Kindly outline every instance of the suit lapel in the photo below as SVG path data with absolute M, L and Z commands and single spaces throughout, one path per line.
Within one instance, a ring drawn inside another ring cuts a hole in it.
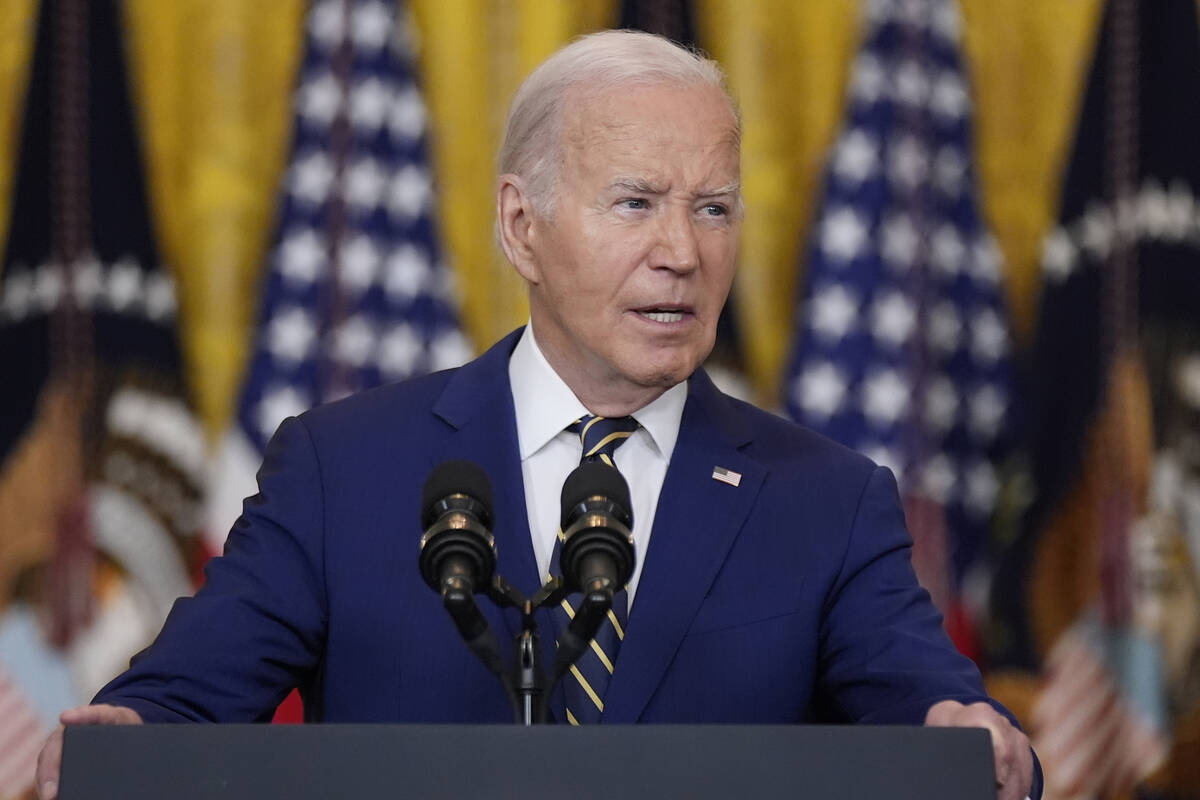
M 726 398 L 718 392 L 701 370 L 692 376 L 680 430 L 657 507 L 653 531 L 617 665 L 605 699 L 604 723 L 635 723 L 664 676 L 688 628 L 751 509 L 767 470 L 740 451 L 750 438 Z M 742 473 L 737 488 L 712 478 L 715 466 Z

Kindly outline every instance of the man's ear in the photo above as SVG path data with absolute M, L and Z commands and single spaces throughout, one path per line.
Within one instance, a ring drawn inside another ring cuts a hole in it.
M 506 258 L 529 284 L 536 284 L 541 280 L 533 244 L 532 228 L 534 223 L 532 200 L 523 179 L 519 175 L 505 174 L 499 177 L 497 192 L 497 234 L 500 246 Z

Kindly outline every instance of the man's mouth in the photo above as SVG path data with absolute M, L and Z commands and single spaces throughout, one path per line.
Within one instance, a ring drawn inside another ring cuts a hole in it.
M 640 309 L 636 312 L 641 316 L 655 322 L 664 323 L 674 323 L 682 321 L 687 314 L 690 313 L 687 309 L 675 307 L 654 307 L 652 308 Z

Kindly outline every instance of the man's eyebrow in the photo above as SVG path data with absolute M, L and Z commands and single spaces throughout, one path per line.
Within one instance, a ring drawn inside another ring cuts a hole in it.
M 709 197 L 725 195 L 736 195 L 740 193 L 740 182 L 734 182 L 723 186 L 702 192 L 697 196 L 702 197 Z
M 655 186 L 646 179 L 629 177 L 616 178 L 610 185 L 610 188 L 637 193 L 650 194 L 663 194 L 666 190 L 659 186 Z
M 666 194 L 666 188 L 656 185 L 645 179 L 639 178 L 617 178 L 610 184 L 610 188 L 628 192 L 648 194 Z M 712 197 L 726 195 L 737 195 L 740 191 L 740 182 L 733 182 L 729 184 L 700 192 L 695 196 L 700 197 Z

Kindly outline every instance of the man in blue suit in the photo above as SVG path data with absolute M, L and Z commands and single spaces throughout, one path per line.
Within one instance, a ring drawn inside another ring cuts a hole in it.
M 301 687 L 308 716 L 325 721 L 502 722 L 512 713 L 494 678 L 469 653 L 415 567 L 421 484 L 434 466 L 452 457 L 473 460 L 493 478 L 499 572 L 529 595 L 554 566 L 559 487 L 582 455 L 576 420 L 629 418 L 628 437 L 610 456 L 631 486 L 639 564 L 628 586 L 628 611 L 601 686 L 577 676 L 587 710 L 602 722 L 866 722 L 977 726 L 991 729 L 1001 798 L 1024 798 L 1035 776 L 1028 740 L 985 695 L 976 668 L 954 650 L 909 564 L 910 544 L 891 473 L 842 447 L 718 392 L 701 369 L 733 278 L 741 218 L 739 122 L 717 66 L 654 36 L 609 31 L 579 40 L 541 65 L 517 92 L 501 152 L 497 199 L 500 247 L 529 287 L 531 321 L 466 367 L 351 397 L 285 422 L 271 442 L 252 497 L 196 597 L 178 601 L 156 642 L 87 707 L 64 713 L 64 724 L 264 720 L 291 687 Z M 62 734 L 55 734 L 40 758 L 39 792 L 55 795 Z M 492 629 L 516 633 L 517 617 L 486 607 Z M 575 721 L 570 700 L 558 695 L 552 704 L 557 719 Z M 543 632 L 559 625 L 544 611 Z

